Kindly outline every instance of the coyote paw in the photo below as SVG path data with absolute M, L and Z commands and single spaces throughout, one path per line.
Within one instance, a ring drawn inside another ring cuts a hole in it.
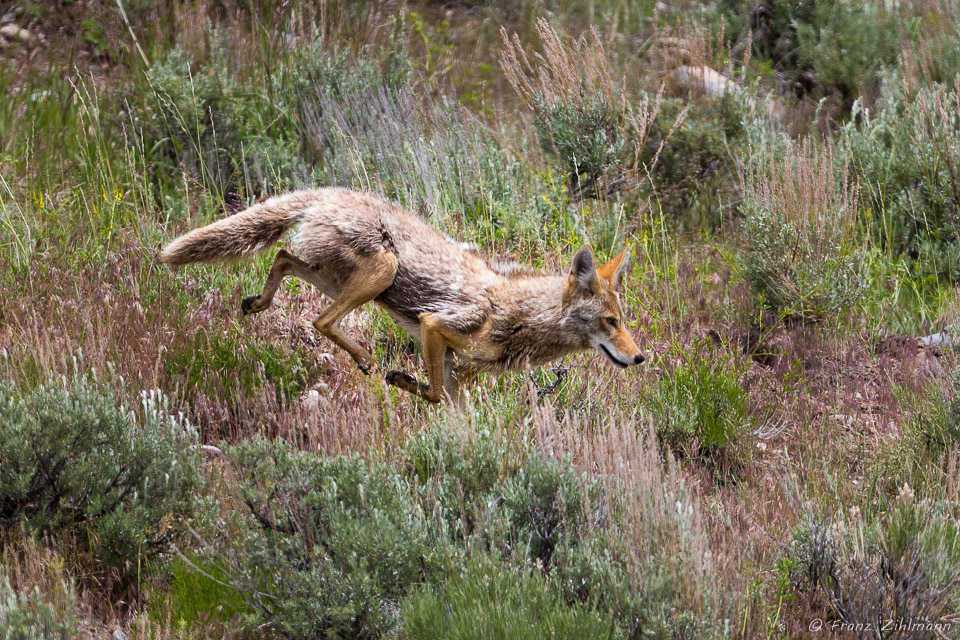
M 361 363 L 358 362 L 357 365 L 361 372 L 366 375 L 369 375 L 375 371 L 376 367 L 376 363 L 373 362 Z
M 259 312 L 263 310 L 259 304 L 262 295 L 257 294 L 244 298 L 241 303 L 241 311 L 244 316 Z
M 416 378 L 402 371 L 396 370 L 390 370 L 385 376 L 385 381 L 389 384 L 405 389 L 416 386 L 417 382 Z

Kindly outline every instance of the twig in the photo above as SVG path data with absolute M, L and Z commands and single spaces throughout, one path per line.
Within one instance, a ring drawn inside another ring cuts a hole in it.
M 150 69 L 150 64 L 141 47 L 130 22 L 123 7 L 121 0 L 116 0 L 117 7 L 122 18 L 127 27 L 135 46 L 143 61 L 146 67 Z

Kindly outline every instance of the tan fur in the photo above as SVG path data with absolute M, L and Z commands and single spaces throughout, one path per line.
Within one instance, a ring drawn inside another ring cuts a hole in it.
M 436 403 L 446 395 L 458 400 L 461 386 L 480 372 L 497 373 L 539 366 L 570 353 L 595 348 L 621 368 L 644 360 L 625 326 L 616 291 L 626 252 L 597 269 L 589 246 L 579 250 L 567 275 L 551 276 L 489 263 L 475 252 L 435 231 L 419 218 L 377 196 L 336 188 L 327 188 L 278 196 L 174 240 L 161 252 L 160 260 L 171 265 L 228 260 L 253 254 L 280 240 L 288 229 L 297 227 L 292 243 L 301 258 L 285 250 L 278 252 L 261 294 L 244 299 L 241 308 L 245 315 L 268 309 L 284 277 L 294 275 L 317 286 L 334 300 L 313 321 L 317 330 L 351 355 L 365 373 L 376 367 L 371 354 L 335 326 L 349 312 L 371 301 L 385 309 L 397 322 L 422 342 L 428 385 L 400 371 L 391 371 L 385 377 L 389 383 Z

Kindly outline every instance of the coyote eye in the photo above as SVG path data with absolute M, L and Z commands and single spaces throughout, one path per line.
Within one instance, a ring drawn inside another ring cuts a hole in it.
M 605 318 L 605 322 L 610 326 L 614 328 L 618 327 L 618 322 L 617 318 L 613 316 L 610 316 Z

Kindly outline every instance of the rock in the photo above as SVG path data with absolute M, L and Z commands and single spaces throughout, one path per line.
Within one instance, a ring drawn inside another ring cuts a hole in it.
M 681 65 L 691 64 L 693 58 L 691 51 L 696 49 L 696 43 L 690 40 L 684 38 L 668 36 L 660 38 L 656 40 L 648 55 L 654 60 L 662 64 L 667 68 L 675 68 Z
M 918 339 L 920 345 L 924 347 L 935 348 L 948 348 L 954 346 L 955 342 L 951 335 L 946 332 L 940 332 L 938 333 L 922 337 Z
M 123 631 L 117 628 L 112 635 L 113 640 L 130 640 L 128 635 Z
M 855 423 L 855 417 L 843 414 L 836 414 L 831 416 L 833 420 L 847 427 L 852 427 Z
M 303 406 L 312 411 L 317 411 L 319 407 L 321 397 L 319 392 L 315 389 L 310 389 L 307 393 L 303 401 Z
M 4 14 L 0 19 L 0 25 L 4 25 L 12 23 L 16 21 L 16 14 L 12 11 L 11 11 Z
M 712 98 L 721 96 L 737 91 L 740 87 L 737 83 L 727 78 L 712 68 L 705 66 L 694 66 L 682 65 L 669 72 L 667 76 L 678 89 L 695 95 Z
M 0 29 L 0 36 L 12 41 L 17 41 L 26 46 L 31 48 L 37 45 L 37 36 L 26 29 L 21 28 L 15 24 L 5 24 Z

